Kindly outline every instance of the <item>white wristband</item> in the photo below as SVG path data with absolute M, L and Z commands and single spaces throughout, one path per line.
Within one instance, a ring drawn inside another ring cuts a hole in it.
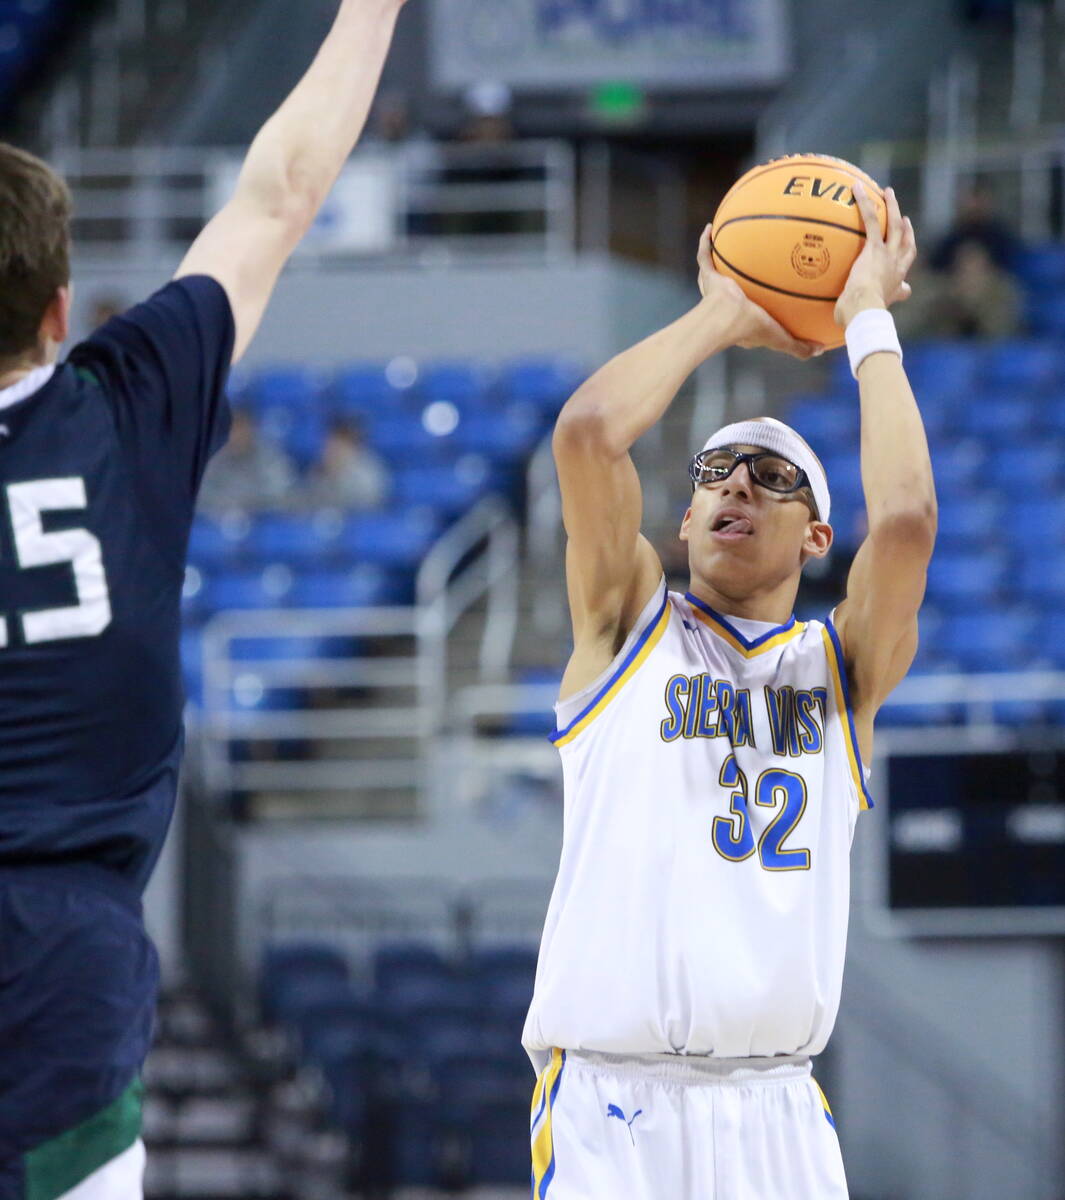
M 868 309 L 857 314 L 846 328 L 846 341 L 852 374 L 857 380 L 859 367 L 866 358 L 875 353 L 884 352 L 894 353 L 902 360 L 903 353 L 893 318 L 886 309 Z

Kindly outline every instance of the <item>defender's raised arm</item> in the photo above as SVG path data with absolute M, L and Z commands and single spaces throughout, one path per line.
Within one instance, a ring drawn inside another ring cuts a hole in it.
M 343 0 L 336 20 L 309 70 L 277 112 L 266 122 L 248 152 L 234 196 L 199 236 L 177 272 L 177 277 L 200 274 L 214 277 L 227 291 L 236 322 L 235 362 L 240 359 L 257 330 L 282 267 L 310 227 L 363 130 L 404 0 Z
M 937 505 L 930 457 L 922 419 L 898 353 L 873 352 L 858 365 L 861 411 L 861 469 L 868 519 L 868 536 L 857 553 L 848 579 L 847 596 L 837 611 L 837 625 L 853 681 L 855 720 L 864 758 L 870 758 L 875 712 L 908 671 L 918 647 L 917 614 L 924 597 L 927 568 L 933 550 L 937 521 Z M 911 221 L 902 217 L 894 191 L 887 189 L 888 231 L 882 238 L 873 204 L 859 183 L 854 192 L 866 223 L 867 244 L 856 262 L 836 310 L 837 321 L 846 328 L 862 313 L 886 310 L 890 304 L 909 295 L 905 277 L 917 253 Z

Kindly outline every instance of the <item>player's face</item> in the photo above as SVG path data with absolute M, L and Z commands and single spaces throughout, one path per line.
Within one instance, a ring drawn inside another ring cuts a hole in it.
M 780 493 L 758 484 L 751 474 L 750 464 L 742 462 L 723 480 L 698 484 L 680 530 L 680 539 L 688 543 L 690 569 L 693 582 L 705 582 L 721 594 L 741 598 L 771 589 L 798 574 L 807 558 L 824 556 L 831 544 L 831 528 L 816 518 L 802 493 Z M 753 446 L 732 447 L 742 453 L 757 453 L 761 448 Z

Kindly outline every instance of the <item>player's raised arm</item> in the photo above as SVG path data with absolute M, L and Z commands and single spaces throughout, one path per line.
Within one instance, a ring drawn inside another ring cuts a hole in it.
M 871 752 L 873 720 L 880 705 L 907 673 L 917 649 L 917 614 L 924 597 L 926 574 L 936 535 L 937 505 L 929 452 L 922 419 L 898 353 L 874 351 L 858 366 L 861 412 L 861 469 L 868 519 L 868 535 L 857 554 L 848 579 L 846 598 L 837 610 L 836 622 L 851 676 L 857 733 L 866 762 Z M 836 320 L 846 328 L 861 314 L 881 310 L 910 294 L 905 278 L 917 252 L 912 224 L 902 217 L 893 190 L 887 189 L 888 230 L 882 238 L 874 207 L 859 183 L 854 192 L 866 223 L 867 243 L 855 264 L 836 310 Z
M 562 696 L 572 695 L 593 681 L 616 655 L 661 577 L 662 569 L 656 552 L 641 533 L 642 492 L 630 450 L 665 413 L 688 376 L 711 355 L 731 345 L 772 347 L 806 359 L 817 349 L 790 336 L 760 308 L 748 300 L 735 283 L 718 274 L 709 263 L 709 228 L 699 249 L 701 303 L 677 321 L 609 361 L 576 392 L 561 411 L 553 438 L 567 537 L 567 584 L 574 635 L 574 652 L 563 682 Z
M 336 20 L 310 68 L 279 110 L 266 122 L 248 152 L 234 196 L 198 237 L 180 267 L 176 277 L 201 274 L 215 278 L 227 291 L 236 322 L 235 362 L 240 359 L 257 330 L 283 265 L 310 227 L 363 129 L 404 0 L 342 0 Z

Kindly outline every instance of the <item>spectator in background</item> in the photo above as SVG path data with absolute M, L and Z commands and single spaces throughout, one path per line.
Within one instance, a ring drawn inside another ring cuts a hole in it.
M 90 330 L 95 331 L 103 326 L 108 320 L 125 312 L 129 305 L 116 293 L 99 293 L 91 299 L 89 307 L 88 320 Z
M 303 501 L 310 508 L 335 508 L 361 511 L 379 507 L 387 496 L 389 476 L 387 467 L 375 453 L 365 446 L 359 428 L 349 421 L 333 423 L 328 433 L 320 461 L 311 471 L 303 495 Z
M 929 264 L 934 271 L 949 272 L 955 265 L 958 254 L 965 247 L 974 243 L 983 247 L 988 257 L 999 270 L 1012 273 L 1019 247 L 1018 240 L 1006 222 L 997 214 L 993 194 L 985 185 L 975 184 L 962 198 L 953 228 L 937 244 L 930 255 Z
M 229 441 L 212 461 L 205 474 L 200 494 L 199 509 L 215 515 L 234 510 L 249 512 L 290 507 L 297 472 L 286 454 L 278 447 L 262 438 L 247 409 L 234 408 Z
M 1013 336 L 1021 330 L 1023 302 L 1019 287 L 1010 274 L 996 264 L 986 246 L 977 240 L 959 244 L 952 257 L 950 267 L 944 272 L 924 274 L 923 279 L 914 285 L 914 302 L 899 323 L 900 329 L 921 337 L 985 340 Z

